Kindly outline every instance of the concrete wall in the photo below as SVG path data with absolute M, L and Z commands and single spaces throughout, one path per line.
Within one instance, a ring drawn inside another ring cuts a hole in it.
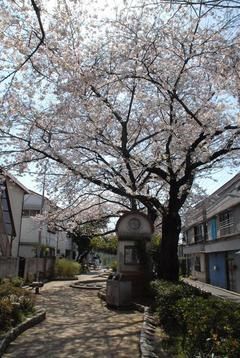
M 186 235 L 187 235 L 186 239 L 188 244 L 194 243 L 194 227 L 192 227 L 187 231 Z
M 28 258 L 35 257 L 36 253 L 35 243 L 33 244 L 25 243 L 27 244 L 22 244 L 20 245 L 19 256 L 22 257 Z
M 50 247 L 55 248 L 57 243 L 57 235 L 47 230 L 47 224 L 45 223 L 41 224 L 36 217 L 23 217 L 22 220 L 22 228 L 20 245 L 22 246 L 21 249 L 21 256 L 27 257 L 24 251 L 24 246 L 27 246 L 27 244 L 32 244 L 33 246 L 39 243 L 39 235 L 40 235 L 40 239 L 41 245 L 45 245 Z M 32 258 L 34 255 L 34 251 L 31 255 Z M 40 233 L 41 230 L 41 235 L 38 233 Z
M 67 249 L 68 250 L 72 250 L 72 239 L 67 237 L 67 233 L 63 231 L 60 231 L 56 233 L 57 238 L 56 247 L 56 254 L 58 250 L 58 256 L 65 255 Z
M 32 281 L 36 278 L 36 273 L 39 272 L 40 279 L 44 278 L 48 278 L 52 276 L 54 272 L 55 258 L 49 257 L 50 258 L 46 257 L 47 258 L 26 258 L 25 264 L 24 279 L 28 281 Z
M 12 253 L 11 253 L 13 257 L 17 257 L 18 255 L 19 242 L 21 233 L 21 223 L 22 211 L 24 196 L 24 190 L 11 180 L 7 179 L 7 186 L 9 197 L 12 213 L 15 228 L 16 232 L 16 236 L 13 241 L 12 244 Z
M 206 256 L 203 254 L 197 254 L 199 255 L 195 255 L 191 256 L 191 266 L 190 268 L 191 272 L 191 276 L 196 279 L 203 282 L 207 282 L 207 278 L 206 263 Z M 201 271 L 199 271 L 195 270 L 195 261 L 197 256 L 200 257 L 200 267 Z
M 35 279 L 37 271 L 40 273 L 40 278 L 47 278 L 52 277 L 54 272 L 55 258 L 45 257 L 47 258 L 26 258 L 25 262 L 24 277 L 25 280 L 32 281 Z M 12 257 L 0 257 L 0 278 L 7 278 L 19 276 L 18 275 L 19 259 Z
M 3 278 L 14 277 L 18 276 L 18 267 L 19 259 L 14 257 L 1 257 L 0 255 L 0 278 Z

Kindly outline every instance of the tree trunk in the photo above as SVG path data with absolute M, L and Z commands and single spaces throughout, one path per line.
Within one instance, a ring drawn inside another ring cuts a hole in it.
M 178 249 L 178 244 L 179 236 L 181 229 L 181 219 L 179 214 L 177 210 L 174 211 L 170 210 L 167 214 L 163 215 L 162 220 L 162 237 L 159 250 L 158 260 L 158 265 L 157 269 L 159 278 L 171 281 L 177 281 L 179 277 Z

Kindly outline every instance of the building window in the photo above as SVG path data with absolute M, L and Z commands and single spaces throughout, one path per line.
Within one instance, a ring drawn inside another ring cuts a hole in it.
M 233 215 L 232 211 L 225 211 L 219 215 L 219 219 L 220 233 L 221 237 L 223 235 L 228 235 L 233 233 L 234 231 L 234 224 Z
M 195 242 L 198 242 L 204 240 L 204 228 L 203 224 L 201 224 L 194 227 L 194 236 Z
M 31 210 L 27 209 L 25 210 L 23 210 L 22 215 L 24 217 L 33 217 L 40 214 L 40 210 L 36 210 L 32 209 Z

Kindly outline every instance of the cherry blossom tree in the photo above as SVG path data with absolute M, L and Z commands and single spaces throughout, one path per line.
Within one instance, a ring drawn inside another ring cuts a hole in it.
M 168 3 L 174 5 L 193 6 L 199 5 L 208 7 L 216 9 L 216 8 L 233 9 L 239 9 L 240 7 L 240 1 L 238 0 L 190 0 L 159 0 L 159 2 L 163 2 Z M 147 3 L 146 1 L 146 5 L 147 5 L 152 2 Z
M 201 1 L 191 7 L 160 1 L 146 6 L 146 2 L 128 3 L 106 15 L 98 7 L 99 17 L 96 12 L 89 13 L 81 2 L 75 1 L 59 0 L 56 7 L 50 10 L 41 5 L 41 23 L 44 30 L 44 40 L 28 61 L 23 62 L 33 45 L 35 49 L 41 35 L 38 17 L 30 16 L 35 13 L 31 3 L 19 1 L 15 9 L 5 6 L 6 15 L 3 25 L 1 69 L 2 73 L 1 132 L 1 152 L 5 167 L 17 166 L 23 170 L 29 165 L 39 172 L 48 159 L 48 192 L 57 198 L 73 217 L 79 216 L 78 220 L 87 223 L 93 216 L 112 217 L 124 210 L 145 210 L 155 224 L 161 224 L 162 238 L 159 250 L 159 277 L 176 281 L 178 277 L 177 245 L 181 226 L 180 212 L 192 188 L 196 176 L 201 172 L 210 172 L 228 163 L 238 165 L 239 136 L 240 132 L 239 119 L 239 14 L 237 9 L 216 8 L 213 14 Z M 20 2 L 25 5 L 17 11 Z M 32 32 L 33 40 L 28 38 Z

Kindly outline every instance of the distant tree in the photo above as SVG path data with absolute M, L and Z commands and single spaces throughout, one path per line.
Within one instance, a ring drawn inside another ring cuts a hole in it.
M 68 232 L 68 238 L 69 236 L 76 245 L 77 245 L 78 253 L 76 260 L 80 262 L 85 258 L 92 248 L 92 244 L 91 242 L 97 233 L 100 233 L 101 229 L 105 228 L 106 222 L 101 221 L 103 222 L 97 222 L 89 224 L 79 225 L 74 228 L 71 232 Z

